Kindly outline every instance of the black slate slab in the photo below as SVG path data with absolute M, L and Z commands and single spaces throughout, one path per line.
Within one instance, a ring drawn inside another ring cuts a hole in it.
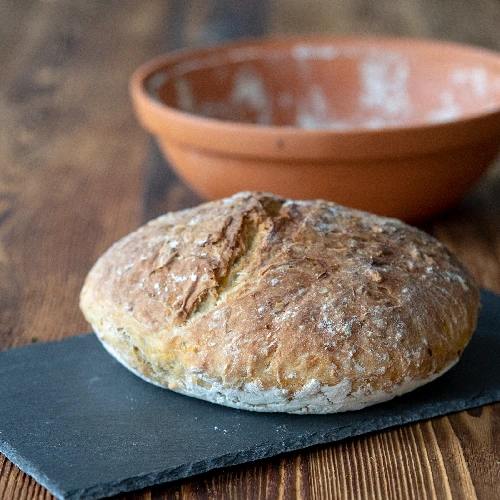
M 226 408 L 176 394 L 148 384 L 127 371 L 107 354 L 93 335 L 84 335 L 57 342 L 29 346 L 0 353 L 0 451 L 58 497 L 66 499 L 99 498 L 204 472 L 214 468 L 246 462 L 281 453 L 473 407 L 500 400 L 500 296 L 482 291 L 483 307 L 476 332 L 460 363 L 440 379 L 412 393 L 392 401 L 360 411 L 334 415 L 313 416 L 255 413 Z

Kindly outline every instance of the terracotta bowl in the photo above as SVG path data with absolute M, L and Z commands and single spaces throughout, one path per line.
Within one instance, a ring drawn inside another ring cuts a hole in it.
M 131 93 L 138 118 L 145 128 L 155 135 L 162 149 L 174 168 L 199 193 L 208 199 L 219 198 L 241 190 L 263 190 L 299 199 L 325 198 L 346 205 L 415 222 L 436 214 L 455 203 L 477 180 L 493 159 L 500 144 L 500 55 L 485 50 L 448 43 L 406 39 L 357 38 L 322 38 L 249 41 L 174 53 L 156 59 L 140 67 L 131 78 Z

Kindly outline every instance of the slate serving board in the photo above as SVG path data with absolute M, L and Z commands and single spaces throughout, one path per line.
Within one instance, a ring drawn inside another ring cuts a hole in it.
M 242 463 L 294 450 L 478 406 L 500 400 L 500 296 L 483 290 L 481 312 L 476 333 L 458 365 L 437 381 L 395 400 L 356 412 L 319 416 L 256 413 L 226 408 L 183 396 L 148 384 L 130 373 L 107 354 L 93 335 L 83 335 L 57 342 L 28 346 L 0 353 L 0 449 L 8 458 L 61 499 L 95 499 L 193 475 L 220 467 Z

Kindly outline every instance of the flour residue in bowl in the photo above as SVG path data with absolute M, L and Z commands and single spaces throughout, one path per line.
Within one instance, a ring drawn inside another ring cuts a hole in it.
M 237 72 L 235 77 L 232 91 L 230 97 L 230 101 L 236 105 L 246 107 L 255 110 L 257 117 L 257 123 L 264 125 L 272 125 L 272 107 L 269 94 L 266 90 L 262 77 L 254 71 L 248 68 L 244 68 Z
M 440 123 L 452 121 L 477 111 L 497 107 L 500 99 L 500 77 L 493 76 L 481 65 L 465 67 L 445 66 L 435 73 L 423 74 L 413 56 L 401 52 L 372 47 L 299 44 L 288 51 L 276 51 L 263 57 L 258 50 L 234 51 L 228 61 L 211 57 L 178 69 L 171 77 L 177 107 L 188 112 L 216 119 L 263 125 L 292 126 L 307 129 L 351 130 L 397 127 L 422 123 Z M 201 71 L 210 88 L 201 88 L 193 84 Z
M 477 98 L 488 98 L 489 83 L 488 74 L 485 68 L 478 66 L 478 67 L 458 69 L 451 73 L 451 83 L 458 86 L 469 86 L 472 90 Z
M 338 116 L 329 103 L 325 89 L 317 84 L 312 84 L 308 92 L 302 97 L 298 98 L 295 125 L 307 129 L 328 129 L 347 130 L 355 128 L 377 128 L 401 124 L 411 116 L 412 107 L 408 89 L 409 67 L 407 60 L 398 53 L 375 51 L 360 59 L 358 66 L 358 73 L 357 78 L 360 83 L 359 95 L 350 115 Z M 302 46 L 293 52 L 303 61 L 307 61 L 306 54 L 315 57 L 328 58 L 342 57 L 342 51 L 317 50 L 309 52 Z M 334 79 L 330 84 L 335 85 Z
M 448 90 L 440 92 L 439 96 L 442 106 L 430 112 L 427 115 L 428 120 L 432 123 L 442 123 L 452 121 L 458 119 L 462 115 L 462 110 L 459 104 L 457 103 L 453 92 Z
M 179 108 L 185 111 L 193 112 L 194 108 L 194 104 L 193 93 L 191 89 L 191 85 L 186 78 L 180 77 L 182 78 L 177 79 L 175 83 L 177 94 L 177 100 Z
M 349 122 L 338 119 L 336 120 L 332 118 L 333 114 L 328 103 L 326 96 L 322 87 L 316 84 L 312 84 L 309 90 L 303 98 L 298 101 L 295 125 L 301 128 L 308 129 L 317 129 L 321 128 L 336 129 L 348 129 L 350 126 Z
M 244 66 L 239 70 L 235 72 L 230 93 L 227 97 L 216 99 L 198 99 L 187 77 L 183 76 L 175 79 L 174 84 L 176 95 L 176 104 L 181 110 L 216 119 L 255 123 L 263 125 L 272 125 L 272 106 L 271 97 L 266 90 L 262 76 L 257 72 L 249 67 Z
M 399 54 L 391 53 L 375 53 L 374 55 L 364 58 L 359 65 L 360 79 L 362 83 L 362 91 L 360 95 L 359 107 L 376 112 L 378 117 L 390 120 L 403 120 L 410 116 L 412 107 L 408 89 L 409 65 L 407 59 Z

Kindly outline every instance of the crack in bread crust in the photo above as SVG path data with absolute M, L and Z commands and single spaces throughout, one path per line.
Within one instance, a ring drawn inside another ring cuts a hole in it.
M 244 217 L 241 222 L 237 235 L 232 257 L 224 268 L 215 273 L 216 284 L 213 289 L 208 291 L 205 295 L 201 296 L 193 309 L 186 317 L 186 322 L 201 314 L 205 314 L 218 305 L 230 295 L 233 288 L 237 287 L 240 275 L 244 270 L 247 263 L 252 259 L 260 237 L 258 229 L 258 221 L 249 222 L 248 217 Z

